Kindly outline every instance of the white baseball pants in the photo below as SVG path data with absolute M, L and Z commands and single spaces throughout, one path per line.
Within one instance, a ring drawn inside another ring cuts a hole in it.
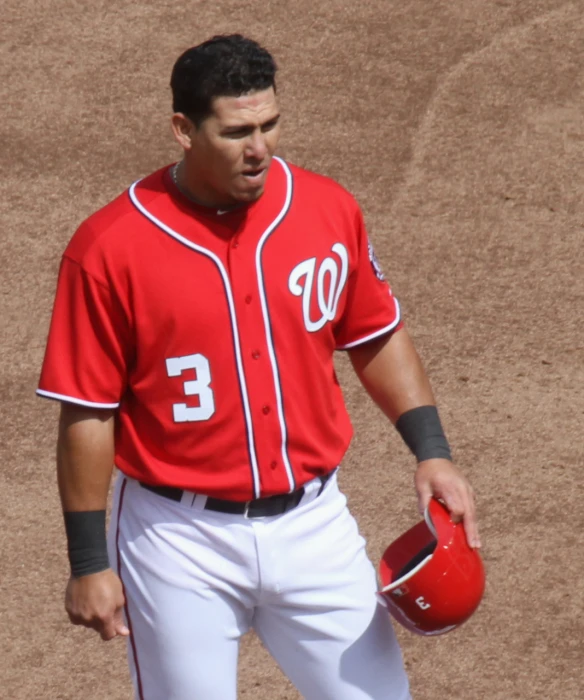
M 240 638 L 252 627 L 290 680 L 307 700 L 411 700 L 401 654 L 387 611 L 377 599 L 375 570 L 366 555 L 364 542 L 338 488 L 336 476 L 330 479 L 320 496 L 315 497 L 321 482 L 310 483 L 299 507 L 283 515 L 258 519 L 203 510 L 205 497 L 174 502 L 141 487 L 139 483 L 120 474 L 116 484 L 109 539 L 111 561 L 123 581 L 127 601 L 126 614 L 131 633 L 128 644 L 128 657 L 137 700 L 236 700 L 238 647 Z

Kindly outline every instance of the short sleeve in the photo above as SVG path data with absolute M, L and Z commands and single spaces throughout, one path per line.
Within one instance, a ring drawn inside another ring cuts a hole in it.
M 366 231 L 361 211 L 358 209 L 355 224 L 355 231 L 357 239 L 357 257 L 356 264 L 349 276 L 347 298 L 344 312 L 335 328 L 335 335 L 338 350 L 349 349 L 378 337 L 397 330 L 402 326 L 400 306 L 384 276 Z
M 122 309 L 113 299 L 109 287 L 94 278 L 75 261 L 65 256 L 61 263 L 49 334 L 37 394 L 47 397 L 97 408 L 117 408 L 125 389 L 128 359 L 128 324 Z

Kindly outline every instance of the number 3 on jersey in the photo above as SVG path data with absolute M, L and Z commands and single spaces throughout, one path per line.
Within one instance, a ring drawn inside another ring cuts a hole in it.
M 166 359 L 166 369 L 169 377 L 178 377 L 186 370 L 195 370 L 196 379 L 183 382 L 185 396 L 199 396 L 199 406 L 189 406 L 185 403 L 179 403 L 173 404 L 173 414 L 175 422 L 190 422 L 207 420 L 215 413 L 214 395 L 210 386 L 211 379 L 210 366 L 207 358 L 201 354 L 191 355 Z

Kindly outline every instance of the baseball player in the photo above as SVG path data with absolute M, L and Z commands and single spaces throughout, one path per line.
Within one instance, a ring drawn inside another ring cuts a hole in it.
M 262 46 L 239 35 L 217 36 L 179 56 L 172 73 L 173 133 L 184 154 L 181 160 L 137 182 L 81 225 L 64 251 L 38 394 L 61 401 L 57 467 L 71 569 L 65 606 L 72 622 L 96 629 L 104 640 L 125 635 L 136 698 L 143 700 L 234 700 L 239 640 L 252 627 L 302 695 L 313 700 L 408 700 L 408 683 L 388 613 L 379 602 L 375 572 L 337 482 L 337 471 L 353 433 L 333 367 L 333 351 L 346 349 L 360 380 L 406 441 L 418 461 L 415 483 L 421 509 L 433 495 L 442 498 L 455 518 L 463 519 L 470 545 L 479 546 L 472 491 L 465 477 L 452 463 L 429 383 L 401 319 L 399 305 L 378 266 L 356 200 L 335 182 L 292 165 L 274 155 L 281 130 L 273 58 Z M 107 543 L 105 529 L 107 496 L 114 465 L 119 469 Z

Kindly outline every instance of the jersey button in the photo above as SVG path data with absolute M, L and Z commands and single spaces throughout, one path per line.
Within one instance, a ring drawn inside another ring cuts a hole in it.
M 256 360 L 259 359 L 260 355 L 261 354 L 259 350 L 256 350 L 252 352 L 252 358 Z
M 232 245 L 233 248 L 235 249 L 239 247 L 239 240 L 235 239 Z
M 262 409 L 262 411 L 264 415 L 268 415 L 271 411 L 271 410 L 270 406 L 266 405 L 264 405 Z
M 278 464 L 277 461 L 272 461 L 270 465 L 271 469 L 275 469 L 276 468 Z
M 252 299 L 251 295 L 247 295 L 245 298 L 245 303 L 249 305 L 252 301 Z

